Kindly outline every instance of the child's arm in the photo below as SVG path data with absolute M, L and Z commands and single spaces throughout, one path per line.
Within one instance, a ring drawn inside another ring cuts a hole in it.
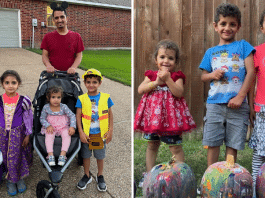
M 204 82 L 208 82 L 214 80 L 220 80 L 223 76 L 225 72 L 223 70 L 219 69 L 216 70 L 210 73 L 208 71 L 204 70 L 202 71 L 201 80 Z
M 113 132 L 113 114 L 111 108 L 109 108 L 109 114 L 108 112 L 109 120 L 109 128 L 108 132 L 104 135 L 104 138 L 106 138 L 106 144 L 107 144 L 112 140 Z
M 229 101 L 228 106 L 228 107 L 233 108 L 239 108 L 244 100 L 247 94 L 248 93 L 251 86 L 253 84 L 254 74 L 253 54 L 252 53 L 244 60 L 247 74 L 246 75 L 245 79 L 241 88 L 238 94 L 233 98 Z
M 254 107 L 254 99 L 256 84 L 256 75 L 254 75 L 254 79 L 252 84 L 250 88 L 250 91 L 248 93 L 248 100 L 250 108 L 250 121 L 252 126 L 254 127 L 254 121 L 256 118 Z M 254 69 L 254 74 L 256 74 L 255 70 Z
M 81 142 L 86 143 L 88 144 L 88 140 L 89 138 L 84 132 L 82 126 L 82 121 L 81 117 L 82 113 L 82 109 L 81 108 L 77 108 L 76 113 L 76 121 L 80 137 Z
M 157 81 L 152 81 L 147 77 L 145 77 L 144 81 L 139 85 L 138 89 L 138 93 L 141 94 L 147 93 L 151 91 L 158 86 L 164 84 L 164 83 L 158 76 L 156 80 Z
M 68 133 L 71 137 L 75 132 L 76 124 L 76 117 L 74 113 L 69 109 L 67 105 L 63 105 L 63 110 L 65 114 L 66 114 L 70 121 L 70 125 Z

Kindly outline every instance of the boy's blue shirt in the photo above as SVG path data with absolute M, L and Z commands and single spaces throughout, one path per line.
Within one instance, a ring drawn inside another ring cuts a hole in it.
M 92 96 L 88 95 L 89 99 L 90 98 L 92 105 L 92 115 L 91 119 L 90 134 L 96 134 L 100 133 L 99 123 L 98 108 L 98 102 L 100 98 L 100 93 L 95 96 Z M 112 107 L 114 104 L 110 97 L 109 96 L 108 103 L 108 108 Z M 81 102 L 78 97 L 78 99 L 75 107 L 78 108 L 82 108 L 82 106 Z
M 245 79 L 246 74 L 246 70 L 245 66 L 244 61 L 251 53 L 256 51 L 249 43 L 244 40 L 239 41 L 235 41 L 229 44 L 219 46 L 219 45 L 208 49 L 205 54 L 201 63 L 199 67 L 200 69 L 205 70 L 210 73 L 217 69 L 221 69 L 225 71 L 223 78 L 218 81 L 211 81 L 210 85 L 210 89 L 208 94 L 207 103 L 217 104 L 220 103 L 228 103 L 230 99 L 231 99 L 237 95 L 241 88 Z

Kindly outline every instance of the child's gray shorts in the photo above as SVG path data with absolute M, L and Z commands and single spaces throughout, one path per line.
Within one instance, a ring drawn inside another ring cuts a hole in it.
M 204 119 L 205 123 L 204 127 L 203 140 L 203 144 L 211 147 L 217 146 L 221 146 L 225 141 L 225 145 L 234 149 L 239 150 L 243 150 L 245 146 L 245 142 L 249 123 L 249 105 L 244 102 L 239 109 L 232 109 L 227 107 L 227 104 L 206 104 L 206 115 Z
M 101 160 L 99 159 L 103 159 L 105 158 L 106 144 L 104 141 L 104 148 L 102 149 L 89 150 L 89 145 L 85 143 L 81 143 L 81 154 L 82 158 L 85 158 L 86 159 L 91 157 L 92 155 L 92 151 L 93 153 L 95 158 Z

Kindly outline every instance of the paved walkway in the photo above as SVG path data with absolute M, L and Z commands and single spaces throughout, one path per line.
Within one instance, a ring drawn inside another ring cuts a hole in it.
M 131 197 L 131 87 L 104 78 L 99 91 L 110 93 L 114 104 L 113 108 L 114 120 L 114 137 L 107 147 L 106 157 L 104 167 L 104 175 L 108 190 L 104 193 L 97 191 L 95 178 L 84 191 L 77 189 L 76 185 L 83 175 L 83 167 L 77 166 L 77 160 L 73 160 L 68 169 L 64 172 L 64 176 L 59 188 L 59 192 L 62 198 L 101 198 L 118 197 L 127 198 Z M 17 92 L 22 95 L 28 95 L 32 100 L 38 85 L 38 82 L 41 71 L 45 69 L 40 55 L 28 51 L 24 49 L 0 48 L 0 74 L 2 74 L 5 70 L 10 69 L 16 70 L 21 75 L 22 81 L 22 85 Z M 25 179 L 28 190 L 22 194 L 15 196 L 18 198 L 36 198 L 36 189 L 37 183 L 41 180 L 49 180 L 47 170 L 40 164 L 40 159 L 34 150 L 34 163 L 30 170 L 30 176 Z M 91 161 L 91 171 L 94 179 L 97 173 L 97 167 L 94 157 Z M 0 197 L 9 197 L 6 191 L 6 181 L 0 187 Z M 82 77 L 83 71 L 79 69 L 77 71 Z M 4 94 L 4 90 L 0 88 L 0 95 Z M 82 82 L 82 88 L 85 93 L 85 87 Z

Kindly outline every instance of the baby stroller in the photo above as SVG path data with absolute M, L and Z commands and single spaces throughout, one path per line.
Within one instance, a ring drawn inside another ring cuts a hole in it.
M 77 73 L 74 75 L 70 75 L 65 72 L 61 71 L 57 71 L 54 73 L 48 73 L 45 71 L 43 71 L 40 76 L 39 83 L 33 102 L 34 111 L 33 134 L 33 146 L 41 160 L 41 161 L 48 171 L 51 182 L 44 180 L 40 181 L 37 185 L 36 193 L 38 198 L 56 198 L 60 197 L 58 190 L 58 186 L 61 181 L 63 176 L 63 172 L 65 171 L 81 148 L 81 143 L 79 138 L 78 129 L 76 132 L 71 138 L 71 143 L 68 151 L 66 155 L 67 157 L 67 161 L 63 167 L 58 165 L 50 167 L 46 160 L 47 153 L 45 143 L 45 136 L 41 134 L 41 128 L 40 117 L 42 109 L 46 102 L 46 91 L 49 87 L 54 86 L 61 86 L 64 91 L 64 96 L 61 102 L 67 105 L 71 111 L 75 113 L 76 111 L 75 105 L 79 95 L 83 93 L 80 85 L 80 81 L 79 76 Z M 55 137 L 54 144 L 54 154 L 56 161 L 57 161 L 60 154 L 62 143 L 61 137 Z

